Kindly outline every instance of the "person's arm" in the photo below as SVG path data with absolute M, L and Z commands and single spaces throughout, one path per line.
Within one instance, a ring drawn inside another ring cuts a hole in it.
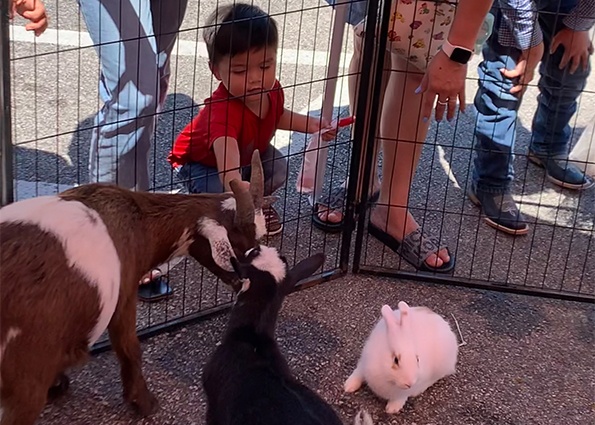
M 498 40 L 501 45 L 507 47 L 514 47 L 522 51 L 526 51 L 537 46 L 543 42 L 543 34 L 537 20 L 538 16 L 534 1 L 532 0 L 498 0 L 504 23 L 501 33 Z
M 595 24 L 595 1 L 591 0 L 578 0 L 577 6 L 573 9 L 571 13 L 562 20 L 565 26 L 574 31 L 589 31 Z
M 304 133 L 311 133 L 316 131 L 315 127 L 318 128 L 318 124 L 319 118 L 301 114 L 291 111 L 286 108 L 284 108 L 283 112 L 279 120 L 278 129 L 283 130 L 299 132 Z M 312 131 L 310 130 L 315 129 Z
M 291 111 L 285 108 L 279 120 L 278 129 L 306 133 L 316 133 L 327 128 L 329 129 L 322 134 L 322 139 L 327 141 L 335 138 L 337 133 L 337 128 L 330 128 L 330 124 L 324 119 L 317 117 L 302 114 Z
M 454 118 L 458 98 L 461 112 L 465 110 L 465 80 L 467 72 L 467 65 L 463 65 L 450 59 L 444 52 L 440 51 L 434 57 L 429 64 L 421 84 L 415 93 L 424 93 L 425 95 L 422 105 L 422 120 L 428 121 L 436 98 L 448 104 L 447 118 L 450 120 Z M 456 13 L 447 38 L 451 44 L 473 50 L 477 36 L 486 16 L 492 5 L 493 0 L 459 0 Z M 445 111 L 445 105 L 436 103 L 436 119 L 441 120 Z
M 590 29 L 595 25 L 595 1 L 591 0 L 580 0 L 568 16 L 563 19 L 564 27 L 554 35 L 550 48 L 550 53 L 554 53 L 561 46 L 565 49 L 559 65 L 559 69 L 564 69 L 570 64 L 569 73 L 574 74 L 581 64 L 584 71 L 588 70 L 589 61 L 589 57 L 594 51 L 593 46 L 589 34 Z
M 240 169 L 240 154 L 237 140 L 234 137 L 224 136 L 214 140 L 213 147 L 217 163 L 217 168 L 220 173 L 219 175 L 225 191 L 232 191 L 229 184 L 232 180 L 237 179 L 242 180 Z

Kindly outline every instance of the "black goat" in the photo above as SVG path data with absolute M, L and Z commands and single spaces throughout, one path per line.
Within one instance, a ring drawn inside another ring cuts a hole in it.
M 222 342 L 207 363 L 203 371 L 203 384 L 207 397 L 207 425 L 253 424 L 266 425 L 340 425 L 341 420 L 329 404 L 313 391 L 294 378 L 275 340 L 274 335 L 278 314 L 284 299 L 302 279 L 309 277 L 322 266 L 325 256 L 320 253 L 303 260 L 290 270 L 284 257 L 280 256 L 274 248 L 261 246 L 248 251 L 242 263 L 232 257 L 232 264 L 239 278 L 243 280 L 243 287 L 231 312 L 229 322 Z M 372 420 L 366 412 L 360 412 L 355 419 L 355 424 L 372 425 Z

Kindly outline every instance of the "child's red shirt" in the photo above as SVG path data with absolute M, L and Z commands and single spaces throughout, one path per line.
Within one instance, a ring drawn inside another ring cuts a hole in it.
M 181 166 L 189 162 L 196 162 L 208 166 L 217 167 L 216 158 L 212 146 L 214 141 L 220 137 L 234 137 L 237 141 L 240 154 L 240 166 L 250 165 L 254 149 L 258 149 L 262 155 L 269 146 L 284 110 L 284 94 L 280 83 L 276 81 L 271 91 L 267 93 L 270 101 L 270 107 L 266 116 L 262 119 L 249 110 L 239 98 L 232 98 L 222 83 L 205 102 L 204 106 L 194 118 L 184 129 L 176 139 L 172 150 L 168 156 L 168 161 L 175 167 Z

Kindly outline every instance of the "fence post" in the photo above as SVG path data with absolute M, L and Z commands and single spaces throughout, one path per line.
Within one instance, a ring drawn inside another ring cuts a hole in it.
M 2 83 L 0 86 L 0 207 L 13 202 L 13 180 L 11 116 L 10 55 L 9 24 L 9 9 L 11 6 L 12 1 L 0 1 L 0 67 L 2 74 Z

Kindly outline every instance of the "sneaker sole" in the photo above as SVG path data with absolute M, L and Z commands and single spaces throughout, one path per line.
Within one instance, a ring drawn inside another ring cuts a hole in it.
M 492 220 L 488 216 L 483 217 L 484 221 L 491 227 L 508 234 L 515 236 L 519 236 L 528 234 L 529 230 L 529 226 L 525 225 L 526 227 L 522 229 L 512 229 L 497 223 Z M 481 204 L 479 200 L 473 193 L 469 192 L 468 196 L 472 203 L 480 208 L 483 215 L 483 210 Z
M 552 183 L 558 186 L 566 189 L 577 190 L 582 190 L 590 188 L 595 183 L 587 178 L 587 182 L 580 184 L 573 184 L 559 180 L 549 175 L 546 170 L 546 178 Z M 545 167 L 542 162 L 538 158 L 531 154 L 528 155 L 528 160 L 539 167 L 545 170 Z
M 279 228 L 279 229 L 276 230 L 271 232 L 267 231 L 266 236 L 273 236 L 279 234 L 283 229 L 283 224 L 281 224 Z

